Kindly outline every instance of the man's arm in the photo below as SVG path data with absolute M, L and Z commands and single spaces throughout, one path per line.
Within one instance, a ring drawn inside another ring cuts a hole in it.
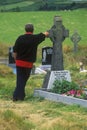
M 45 32 L 43 33 L 47 38 L 49 36 L 49 32 Z

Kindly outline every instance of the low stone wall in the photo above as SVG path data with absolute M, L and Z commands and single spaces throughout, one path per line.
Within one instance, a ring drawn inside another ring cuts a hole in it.
M 85 100 L 77 98 L 71 96 L 67 96 L 53 93 L 45 91 L 40 89 L 36 89 L 34 92 L 34 96 L 37 97 L 42 97 L 49 100 L 57 102 L 62 102 L 63 103 L 72 105 L 75 104 L 85 107 L 87 107 L 87 100 Z

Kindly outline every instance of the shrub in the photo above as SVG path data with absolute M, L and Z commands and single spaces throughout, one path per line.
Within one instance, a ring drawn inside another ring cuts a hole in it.
M 82 89 L 79 85 L 72 81 L 73 82 L 70 82 L 65 80 L 59 81 L 61 80 L 55 80 L 53 84 L 53 89 L 52 87 L 51 92 L 55 93 L 62 94 L 69 96 L 73 96 L 78 98 L 82 98 L 87 100 L 87 95 Z
M 55 80 L 53 84 L 53 87 L 51 91 L 57 93 L 62 94 L 68 92 L 66 91 L 75 90 L 79 90 L 80 89 L 79 85 L 78 85 L 74 82 L 73 81 L 71 82 L 65 80 L 59 81 L 61 80 Z

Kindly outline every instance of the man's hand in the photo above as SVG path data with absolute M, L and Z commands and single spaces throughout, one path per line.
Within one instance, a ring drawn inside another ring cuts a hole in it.
M 49 36 L 49 32 L 44 32 L 45 36 L 48 37 Z

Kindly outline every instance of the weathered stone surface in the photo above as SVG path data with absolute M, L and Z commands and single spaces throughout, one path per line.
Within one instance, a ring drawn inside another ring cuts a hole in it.
M 39 97 L 37 96 L 42 97 L 44 97 L 46 99 L 57 102 L 60 102 L 71 105 L 75 104 L 85 107 L 87 107 L 87 100 L 85 100 L 77 98 L 71 96 L 67 96 L 53 93 L 42 90 L 39 89 L 38 91 L 38 89 L 34 91 L 34 96 Z
M 54 19 L 54 24 L 49 31 L 49 37 L 53 43 L 53 49 L 52 56 L 51 67 L 51 71 L 55 71 L 64 70 L 63 57 L 63 55 L 62 44 L 65 39 L 65 38 L 69 36 L 69 31 L 66 29 L 65 28 L 63 24 L 62 23 L 62 18 L 59 16 L 55 16 Z M 50 75 L 48 71 L 47 74 L 45 78 L 44 82 L 42 86 L 43 88 L 47 88 L 48 84 L 48 82 Z
M 51 70 L 54 70 L 52 71 L 57 70 L 55 71 L 60 70 L 64 70 L 63 61 L 63 54 L 62 47 L 62 43 L 65 39 L 65 38 L 69 36 L 69 31 L 65 29 L 64 25 L 62 23 L 62 18 L 59 16 L 55 16 L 54 19 L 54 24 L 49 31 L 49 37 L 53 43 L 53 50 L 52 57 Z

